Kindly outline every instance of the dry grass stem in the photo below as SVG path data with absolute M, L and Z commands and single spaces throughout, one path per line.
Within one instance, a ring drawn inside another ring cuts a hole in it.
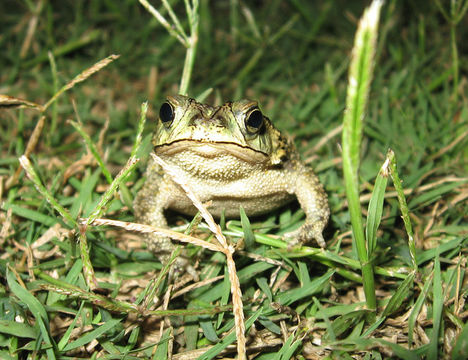
M 445 205 L 438 211 L 437 216 L 441 215 L 452 207 L 459 203 L 461 203 L 465 202 L 468 198 L 468 187 L 465 186 L 458 195 L 457 195 L 446 205 Z
M 21 59 L 25 58 L 30 47 L 33 38 L 37 28 L 37 24 L 39 19 L 39 16 L 42 10 L 44 4 L 44 0 L 39 0 L 34 11 L 33 15 L 30 19 L 25 39 L 22 45 L 20 52 L 20 57 Z
M 193 290 L 204 286 L 218 281 L 224 278 L 224 275 L 221 275 L 201 281 L 197 282 L 186 287 L 172 294 L 171 300 L 172 299 L 173 299 L 184 294 L 189 292 Z
M 153 226 L 142 224 L 115 220 L 98 218 L 91 221 L 88 225 L 99 226 L 105 225 L 119 227 L 125 229 L 129 231 L 134 231 L 142 233 L 152 233 L 159 236 L 170 237 L 175 240 L 196 245 L 215 252 L 224 252 L 224 250 L 218 245 L 187 235 L 169 229 L 153 227 Z M 87 219 L 80 219 L 81 223 L 86 223 Z
M 146 0 L 139 0 L 143 7 L 145 7 L 147 10 L 149 12 L 160 22 L 167 31 L 186 47 L 188 47 L 187 39 L 185 39 L 175 31 L 165 18 L 161 15 L 161 13 L 157 10 Z
M 468 177 L 462 177 L 448 176 L 434 182 L 414 188 L 407 188 L 403 190 L 404 195 L 408 195 L 422 193 L 446 183 L 457 182 L 468 182 Z M 397 197 L 397 191 L 389 191 L 385 193 L 385 198 L 392 198 Z M 368 202 L 372 195 L 371 193 L 360 196 L 359 198 L 361 202 Z M 347 205 L 348 204 L 342 204 Z
M 11 208 L 6 211 L 6 215 L 5 218 L 0 218 L 3 222 L 2 227 L 0 231 L 0 246 L 3 246 L 4 241 L 5 242 L 10 231 L 11 226 L 12 210 Z M 1 178 L 0 180 L 0 187 L 1 189 L 2 183 Z M 2 190 L 0 189 L 0 196 L 1 194 Z M 0 198 L 1 200 L 1 195 Z
M 327 143 L 333 138 L 341 134 L 343 127 L 342 123 L 340 125 L 336 127 L 320 139 L 317 143 L 311 150 L 312 153 L 316 153 L 319 149 Z
M 432 155 L 429 159 L 432 160 L 434 160 L 438 158 L 449 151 L 468 136 L 468 130 L 466 130 L 456 138 L 449 144 L 446 146 L 442 148 L 436 153 Z
M 96 145 L 97 148 L 100 153 L 104 153 L 103 146 L 106 133 L 109 127 L 110 122 L 110 118 L 108 117 L 106 117 L 106 119 L 102 128 L 99 133 L 98 141 Z M 74 107 L 75 106 L 75 102 L 73 102 Z
M 156 91 L 156 86 L 158 82 L 158 68 L 155 66 L 151 66 L 150 71 L 148 78 L 148 82 L 147 86 L 148 90 L 148 99 L 153 99 L 155 95 Z
M 185 180 L 184 176 L 181 171 L 177 168 L 169 165 L 152 152 L 151 154 L 153 158 L 163 169 L 167 173 L 171 176 L 172 180 L 182 188 L 198 210 L 223 249 L 222 252 L 226 255 L 227 264 L 231 286 L 231 290 L 233 305 L 233 310 L 235 318 L 237 345 L 238 355 L 239 359 L 246 359 L 246 345 L 245 330 L 242 295 L 235 265 L 232 255 L 234 248 L 228 244 L 226 239 L 222 233 L 220 227 L 214 220 L 212 216 L 194 193 L 190 186 Z
M 14 97 L 8 95 L 0 94 L 0 108 L 8 109 L 15 108 L 32 108 L 41 111 L 43 111 L 43 106 L 39 104 L 25 100 Z
M 89 68 L 85 70 L 78 75 L 70 82 L 65 85 L 64 90 L 68 90 L 72 88 L 78 83 L 82 82 L 95 73 L 99 71 L 113 61 L 119 58 L 121 56 L 113 54 L 101 60 Z
M 273 259 L 253 253 L 244 251 L 238 251 L 238 254 L 248 257 L 255 260 L 255 261 L 259 261 L 278 266 L 285 269 L 290 270 L 290 267 L 282 261 L 277 260 Z
M 25 151 L 23 155 L 27 157 L 32 153 L 38 142 L 43 129 L 46 117 L 45 116 L 41 116 L 36 124 L 32 134 L 28 141 Z M 7 189 L 16 184 L 21 173 L 22 167 L 18 166 L 13 176 L 9 178 L 6 185 Z
M 63 184 L 67 183 L 68 179 L 76 174 L 83 172 L 86 168 L 88 166 L 94 165 L 95 164 L 95 160 L 92 154 L 88 152 L 87 153 L 82 155 L 82 157 L 78 160 L 77 160 L 72 163 L 65 169 L 62 182 Z M 108 184 L 106 184 L 106 189 L 108 188 Z
M 227 240 L 222 233 L 221 229 L 212 216 L 198 198 L 192 190 L 188 183 L 185 181 L 184 176 L 180 170 L 167 164 L 163 160 L 153 153 L 150 154 L 156 162 L 163 168 L 165 172 L 169 174 L 176 184 L 177 183 L 184 190 L 186 194 L 193 203 L 203 218 L 206 222 L 210 230 L 215 236 L 219 243 L 223 248 L 222 253 L 228 248 Z
M 89 68 L 85 70 L 78 75 L 71 81 L 59 90 L 43 107 L 43 112 L 63 93 L 68 90 L 72 88 L 78 83 L 82 82 L 95 73 L 99 71 L 113 61 L 121 56 L 113 54 L 104 59 L 99 61 Z

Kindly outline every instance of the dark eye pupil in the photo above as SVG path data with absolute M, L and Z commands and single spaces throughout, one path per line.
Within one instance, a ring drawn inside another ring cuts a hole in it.
M 172 121 L 174 117 L 174 114 L 173 109 L 171 105 L 167 103 L 165 103 L 161 106 L 159 114 L 161 121 L 165 123 L 168 122 Z
M 261 126 L 263 122 L 263 116 L 260 110 L 255 110 L 248 117 L 246 122 L 247 126 L 251 127 L 255 129 L 259 129 Z

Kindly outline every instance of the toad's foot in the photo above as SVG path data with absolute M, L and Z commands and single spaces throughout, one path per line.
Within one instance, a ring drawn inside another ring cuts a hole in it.
M 311 239 L 315 239 L 317 243 L 321 248 L 325 248 L 326 244 L 322 234 L 323 224 L 321 223 L 310 224 L 306 223 L 298 229 L 294 231 L 289 232 L 284 235 L 284 237 L 288 242 L 288 250 L 295 246 L 309 242 Z

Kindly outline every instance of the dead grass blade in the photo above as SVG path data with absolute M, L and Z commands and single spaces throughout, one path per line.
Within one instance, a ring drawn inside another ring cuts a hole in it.
M 28 158 L 36 146 L 43 129 L 45 121 L 46 116 L 41 116 L 35 127 L 31 136 L 28 141 L 25 151 L 23 155 Z M 18 167 L 13 176 L 9 178 L 6 184 L 7 189 L 16 184 L 21 173 L 21 166 Z
M 87 219 L 80 219 L 80 222 L 95 226 L 101 226 L 106 225 L 118 227 L 125 229 L 129 231 L 135 231 L 141 233 L 151 233 L 160 236 L 169 237 L 178 241 L 191 244 L 202 247 L 209 250 L 217 252 L 224 252 L 222 248 L 218 245 L 181 233 L 168 229 L 162 228 L 158 228 L 153 226 L 136 223 L 114 220 L 108 219 L 98 218 L 90 221 Z
M 37 26 L 42 9 L 45 2 L 44 0 L 39 0 L 36 5 L 36 7 L 34 10 L 33 16 L 29 19 L 28 27 L 25 39 L 22 45 L 20 52 L 20 58 L 23 59 L 25 58 L 31 45 L 32 41 L 33 38 L 37 28 Z
M 113 61 L 121 56 L 113 54 L 98 62 L 89 68 L 85 70 L 78 75 L 71 81 L 61 88 L 43 107 L 44 112 L 51 104 L 55 102 L 58 97 L 68 90 L 74 87 L 78 83 L 82 82 L 95 73 L 99 71 Z
M 169 165 L 153 153 L 151 153 L 154 160 L 162 167 L 165 172 L 169 174 L 174 182 L 181 186 L 186 194 L 196 207 L 222 247 L 222 252 L 226 255 L 233 305 L 233 309 L 235 320 L 237 344 L 238 359 L 242 360 L 246 359 L 246 347 L 245 328 L 243 308 L 242 297 L 239 280 L 237 275 L 235 263 L 233 257 L 234 247 L 228 244 L 226 239 L 222 233 L 220 227 L 214 220 L 212 216 L 198 198 L 189 185 L 185 180 L 184 176 L 178 168 Z
M 42 105 L 32 102 L 11 96 L 3 94 L 0 94 L 0 108 L 6 109 L 13 108 L 32 108 L 41 111 L 44 109 Z

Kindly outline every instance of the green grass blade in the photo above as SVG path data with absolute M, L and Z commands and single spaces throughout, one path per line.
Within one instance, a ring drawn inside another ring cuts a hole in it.
M 49 61 L 52 75 L 53 83 L 53 89 L 54 93 L 57 93 L 59 89 L 59 84 L 57 68 L 55 60 L 53 53 L 49 50 L 48 55 Z M 52 139 L 52 135 L 56 134 L 57 123 L 58 113 L 58 105 L 56 101 L 53 104 L 52 110 L 50 130 L 49 137 L 49 144 Z
M 24 218 L 44 225 L 50 227 L 57 223 L 57 219 L 46 215 L 42 213 L 31 209 L 25 208 L 15 204 L 3 203 L 2 208 L 3 210 L 7 210 L 11 209 L 12 213 Z
M 267 282 L 266 278 L 262 277 L 256 279 L 256 282 L 259 287 L 262 291 L 267 297 L 267 298 L 271 303 L 273 300 L 273 295 L 271 290 Z
M 141 104 L 140 109 L 140 117 L 138 123 L 137 129 L 137 133 L 135 138 L 134 145 L 133 145 L 130 157 L 136 157 L 141 145 L 142 141 L 142 134 L 145 126 L 148 107 L 148 102 L 146 101 Z
M 411 272 L 407 277 L 399 286 L 395 293 L 393 294 L 383 312 L 381 316 L 389 316 L 394 312 L 398 310 L 401 305 L 406 299 L 413 285 L 415 274 Z
M 52 195 L 45 187 L 42 183 L 37 173 L 34 169 L 28 158 L 23 155 L 19 159 L 21 165 L 25 171 L 28 177 L 33 183 L 38 192 L 42 195 L 61 216 L 70 224 L 77 227 L 77 223 L 68 211 L 61 205 L 58 202 Z
M 220 342 L 215 345 L 209 350 L 199 357 L 198 356 L 197 360 L 210 360 L 216 357 L 219 353 L 236 340 L 236 331 L 232 331 L 223 338 Z M 245 327 L 247 331 L 250 328 L 260 315 L 264 309 L 260 308 L 245 321 Z
M 414 325 L 416 324 L 416 320 L 425 301 L 431 284 L 430 277 L 427 277 L 424 286 L 415 303 L 411 311 L 410 315 L 408 319 L 408 342 L 410 347 L 412 346 L 413 340 Z
M 198 44 L 199 21 L 198 6 L 198 0 L 193 0 L 191 7 L 185 0 L 186 6 L 188 19 L 190 27 L 190 36 L 188 40 L 188 45 L 185 58 L 179 90 L 179 93 L 183 95 L 187 95 L 193 70 Z
M 368 214 L 366 224 L 366 235 L 368 258 L 371 259 L 377 243 L 377 231 L 382 217 L 384 197 L 388 178 L 388 169 L 387 167 L 388 161 L 386 161 L 381 168 L 377 177 L 369 204 L 368 209 Z
M 186 47 L 189 47 L 187 39 L 184 38 L 182 34 L 177 31 L 177 29 L 173 28 L 169 22 L 162 16 L 160 12 L 153 7 L 147 0 L 139 0 L 143 7 L 145 7 L 158 21 L 168 32 L 170 35 L 177 39 L 180 43 Z
M 275 297 L 275 301 L 283 305 L 289 305 L 301 299 L 310 297 L 322 289 L 324 285 L 326 285 L 331 277 L 334 273 L 333 269 L 329 271 L 320 277 L 313 280 L 308 284 L 305 284 L 303 287 L 297 288 L 283 292 Z
M 77 76 L 64 86 L 57 92 L 53 96 L 44 106 L 44 111 L 52 104 L 65 92 L 73 88 L 77 84 L 84 81 L 92 75 L 100 70 L 115 60 L 119 58 L 119 55 L 111 55 L 99 61 L 89 68 L 86 69 L 79 74 Z M 55 56 L 58 54 L 54 51 L 53 54 Z M 48 59 L 48 53 L 45 57 L 45 59 Z
M 365 316 L 369 314 L 369 310 L 355 310 L 357 311 L 352 311 L 344 314 L 338 317 L 334 320 L 327 336 L 331 341 L 335 341 L 334 337 L 339 336 L 347 332 L 361 322 Z M 328 329 L 328 323 L 327 326 Z
M 99 166 L 108 183 L 112 183 L 112 176 L 110 172 L 105 164 L 96 147 L 89 136 L 83 128 L 81 124 L 77 122 L 73 121 L 68 121 L 78 132 L 82 137 L 85 143 L 87 148 L 91 153 L 95 159 Z
M 84 300 L 81 304 L 79 309 L 76 315 L 71 323 L 65 332 L 57 345 L 58 349 L 62 352 L 64 348 L 69 342 L 69 340 L 72 334 L 73 329 L 75 329 L 77 321 L 80 319 L 80 315 L 83 309 L 85 303 Z
M 411 257 L 414 269 L 417 270 L 416 248 L 413 233 L 411 222 L 409 215 L 409 211 L 403 189 L 401 180 L 398 173 L 396 159 L 394 152 L 390 149 L 387 154 L 387 157 L 390 161 L 389 167 L 391 176 L 397 193 L 400 209 L 405 226 L 406 231 L 408 236 L 408 243 Z
M 216 343 L 220 340 L 217 334 L 210 317 L 203 316 L 202 318 L 201 316 L 199 323 L 202 331 L 205 338 L 211 342 Z
M 294 334 L 291 334 L 286 340 L 281 348 L 273 359 L 276 360 L 282 360 L 291 359 L 293 354 L 301 343 L 299 340 L 294 341 Z
M 255 236 L 252 230 L 250 222 L 242 206 L 241 206 L 239 210 L 240 210 L 240 216 L 243 232 L 244 230 L 244 235 L 245 247 L 247 250 L 252 248 L 254 246 L 255 240 Z
M 324 336 L 324 340 L 329 338 L 332 342 L 336 341 L 336 336 L 335 331 L 328 315 L 321 304 L 318 299 L 314 296 L 313 299 L 315 305 L 321 313 L 321 317 L 322 317 L 325 323 L 327 331 Z M 318 317 L 317 314 L 316 317 Z
M 164 360 L 168 358 L 168 354 L 169 340 L 172 338 L 173 334 L 173 330 L 174 329 L 170 328 L 166 330 L 158 343 L 158 345 L 153 357 L 154 360 Z
M 131 351 L 134 349 L 138 341 L 140 332 L 141 330 L 140 326 L 135 326 L 129 335 L 127 343 L 125 347 L 125 352 L 127 353 Z
M 378 342 L 389 347 L 395 354 L 398 358 L 408 360 L 420 360 L 421 356 L 415 351 L 408 350 L 401 346 L 397 344 L 395 344 L 385 340 L 377 339 Z
M 386 319 L 386 317 L 380 316 L 375 320 L 375 322 L 368 327 L 362 335 L 361 338 L 366 338 L 370 336 Z
M 14 321 L 6 320 L 0 320 L 0 333 L 6 334 L 22 338 L 27 338 L 36 339 L 39 335 L 35 328 L 31 327 L 27 324 Z
M 141 106 L 141 111 L 139 120 L 137 133 L 130 157 L 127 162 L 123 169 L 118 174 L 115 179 L 111 180 L 110 186 L 101 198 L 99 202 L 86 221 L 87 226 L 104 213 L 105 207 L 112 198 L 115 192 L 124 182 L 131 173 L 135 168 L 139 160 L 136 158 L 136 154 L 138 153 L 142 143 L 141 140 L 141 136 L 144 126 L 146 120 L 147 106 L 147 102 L 143 102 Z
M 13 293 L 23 302 L 26 304 L 38 323 L 41 335 L 47 347 L 46 352 L 49 359 L 55 359 L 55 355 L 53 351 L 52 344 L 52 340 L 49 334 L 49 330 L 48 326 L 49 322 L 47 313 L 43 305 L 31 293 L 21 286 L 18 283 L 8 268 L 6 274 L 8 285 Z
M 83 265 L 82 269 L 87 284 L 89 288 L 93 290 L 98 288 L 98 282 L 95 276 L 94 268 L 93 268 L 90 256 L 89 246 L 88 245 L 86 233 L 86 229 L 83 225 L 80 229 L 80 233 L 78 238 L 80 247 L 80 254 Z
M 257 262 L 250 265 L 246 266 L 242 269 L 238 271 L 238 275 L 240 283 L 242 284 L 256 277 L 261 273 L 273 267 L 274 265 L 263 262 Z M 223 296 L 224 283 L 218 283 L 207 290 L 201 294 L 196 293 L 197 299 L 201 300 L 199 301 L 210 302 L 215 301 Z
M 359 185 L 358 176 L 360 161 L 360 149 L 362 138 L 363 121 L 366 111 L 370 86 L 374 65 L 378 28 L 378 24 L 382 2 L 375 0 L 365 11 L 356 33 L 349 73 L 345 115 L 343 121 L 342 143 L 343 147 L 343 167 L 348 205 L 351 216 L 351 221 L 354 239 L 362 267 L 364 291 L 366 296 L 367 306 L 371 309 L 376 309 L 376 304 L 373 269 L 368 257 L 368 253 L 363 230 L 359 197 Z
M 427 357 L 428 360 L 437 360 L 439 357 L 439 341 L 440 331 L 442 327 L 442 315 L 444 303 L 444 296 L 442 286 L 442 280 L 441 276 L 440 261 L 437 253 L 434 264 L 433 291 L 433 319 L 432 317 L 433 326 L 432 333 L 430 337 L 430 342 Z
M 63 351 L 69 351 L 85 345 L 89 343 L 93 340 L 104 334 L 109 331 L 122 321 L 119 319 L 112 319 L 105 322 L 100 326 L 86 334 L 82 336 L 68 344 L 63 348 Z
M 230 279 L 229 281 L 229 276 L 224 276 L 223 282 L 223 286 L 221 290 L 221 294 L 220 302 L 219 300 L 220 305 L 227 305 L 230 297 L 231 291 L 230 293 L 231 286 Z M 225 313 L 221 312 L 218 316 L 216 327 L 216 329 L 219 329 L 222 324 L 222 320 L 224 319 Z M 224 266 L 224 274 L 228 274 L 228 271 L 227 266 Z
M 111 183 L 109 187 L 106 191 L 101 198 L 99 202 L 86 220 L 87 226 L 104 213 L 106 204 L 112 199 L 115 192 L 121 184 L 125 181 L 127 177 L 135 168 L 139 160 L 134 157 L 130 157 L 126 165 L 125 166 Z
M 75 218 L 79 216 L 81 211 L 84 216 L 89 212 L 89 205 L 92 200 L 93 194 L 98 183 L 100 178 L 101 173 L 101 169 L 96 169 L 90 174 L 86 174 L 81 180 L 78 196 L 74 199 L 73 203 L 70 208 L 71 215 Z
M 176 28 L 178 33 L 179 33 L 187 42 L 188 38 L 177 16 L 174 12 L 171 5 L 170 4 L 167 0 L 162 0 L 163 5 L 167 11 Z
M 452 360 L 463 359 L 464 359 L 468 358 L 468 323 L 465 323 L 465 324 L 462 330 L 459 334 L 452 351 Z
M 133 312 L 137 311 L 136 305 L 120 301 L 85 290 L 75 285 L 73 285 L 61 280 L 52 278 L 51 276 L 37 270 L 35 274 L 48 283 L 43 286 L 45 288 L 69 296 L 78 297 L 98 305 L 111 311 L 123 313 Z

